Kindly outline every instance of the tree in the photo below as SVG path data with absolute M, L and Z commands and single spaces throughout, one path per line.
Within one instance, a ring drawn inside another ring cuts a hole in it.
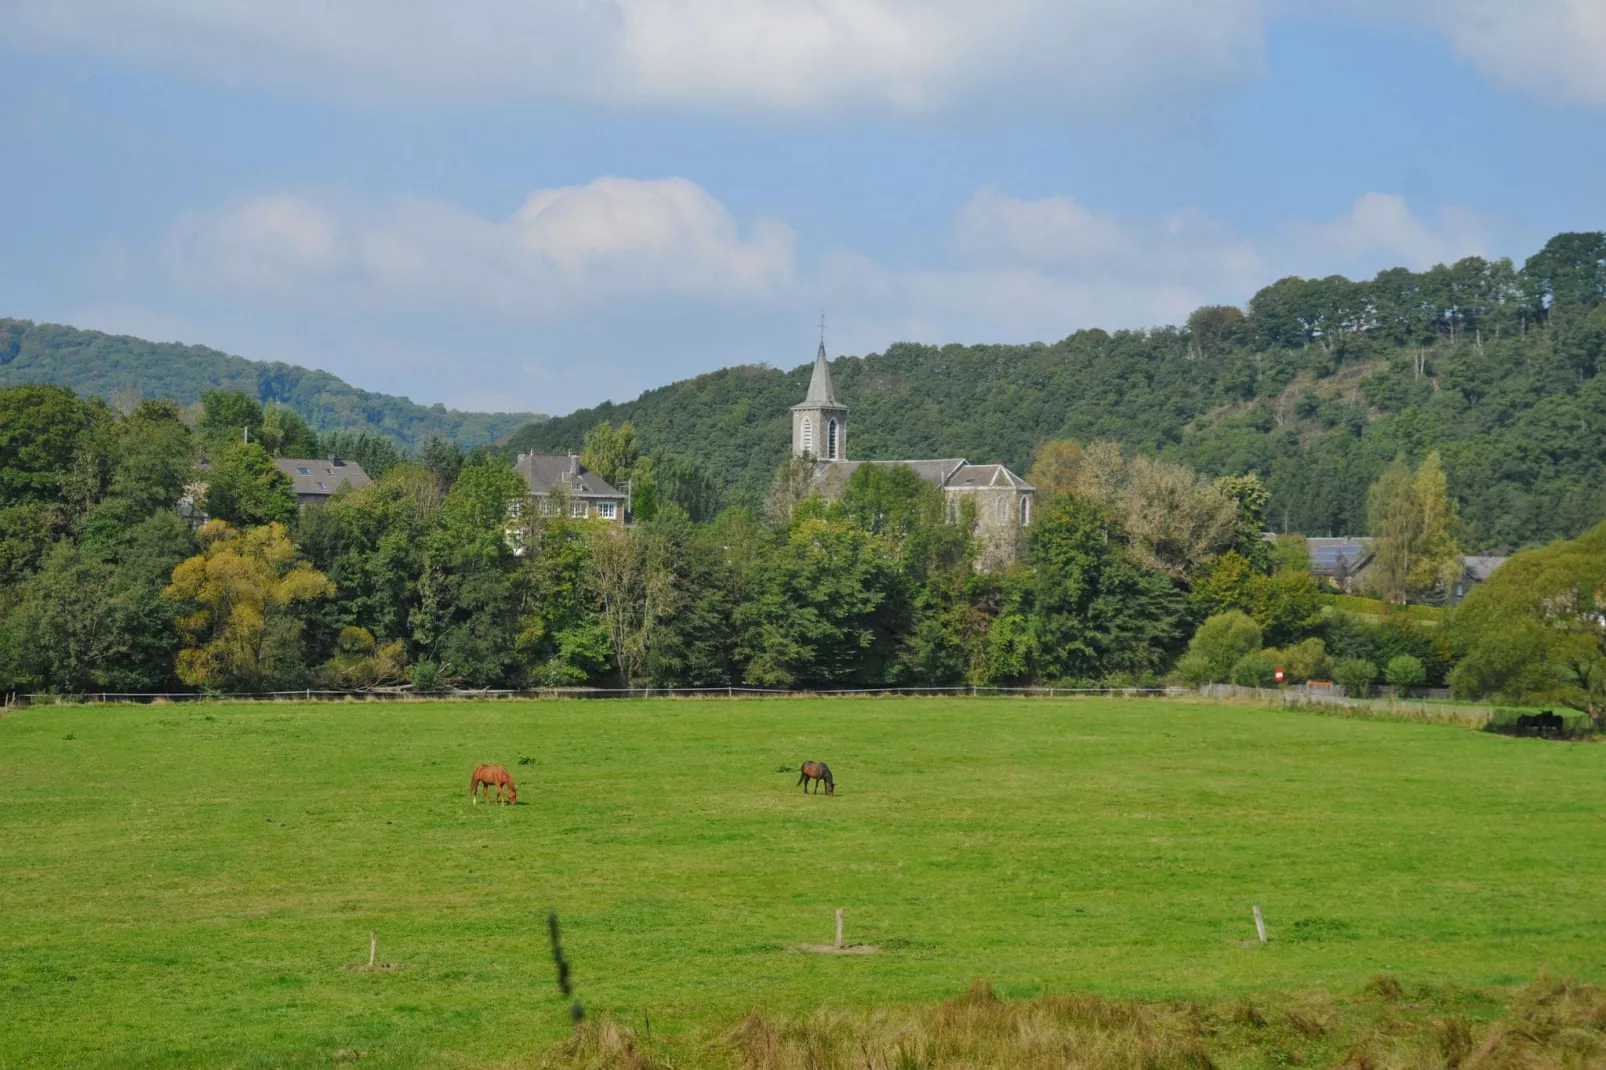
M 1217 682 L 1229 679 L 1234 665 L 1242 658 L 1261 649 L 1262 634 L 1258 625 L 1244 613 L 1235 610 L 1211 616 L 1200 625 L 1189 643 L 1187 656 L 1196 660 L 1192 664 L 1208 670 L 1208 681 Z
M 1121 497 L 1121 518 L 1137 564 L 1160 570 L 1175 579 L 1185 578 L 1234 542 L 1237 513 L 1234 501 L 1220 490 L 1184 467 L 1139 457 L 1130 466 L 1130 480 Z
M 662 531 L 639 525 L 627 528 L 610 525 L 594 525 L 588 533 L 590 584 L 598 599 L 600 613 L 611 642 L 621 685 L 627 688 L 640 679 L 664 620 L 673 614 L 678 599 L 671 559 L 671 544 Z
M 1373 684 L 1377 677 L 1377 671 L 1373 662 L 1360 658 L 1340 658 L 1333 665 L 1333 681 L 1344 687 L 1347 695 L 1354 697 L 1365 697 L 1369 695 Z
M 263 407 L 256 399 L 238 391 L 214 390 L 201 393 L 203 411 L 199 423 L 199 428 L 210 450 L 214 450 L 258 436 L 264 419 Z
M 631 476 L 639 457 L 635 427 L 627 420 L 616 429 L 608 422 L 597 424 L 586 433 L 580 459 L 581 463 L 611 485 L 621 487 Z
M 1235 520 L 1232 547 L 1258 571 L 1264 573 L 1273 572 L 1273 545 L 1264 537 L 1267 525 L 1266 510 L 1270 497 L 1258 474 L 1251 473 L 1239 476 L 1225 476 L 1215 481 L 1215 488 L 1235 505 Z
M 781 530 L 761 567 L 756 600 L 743 614 L 751 623 L 753 651 L 745 674 L 748 682 L 761 686 L 784 687 L 861 684 L 880 681 L 893 657 L 896 642 L 887 612 L 900 599 L 898 571 L 886 542 L 843 519 L 830 518 L 817 515 L 800 515 L 789 528 Z
M 0 389 L 0 506 L 59 501 L 63 484 L 71 470 L 81 442 L 95 420 L 91 407 L 69 390 L 59 386 L 39 384 Z
M 1384 679 L 1401 693 L 1415 687 L 1419 687 L 1425 682 L 1426 674 L 1422 661 L 1414 656 L 1402 654 L 1390 659 L 1384 670 Z
M 1452 640 L 1461 657 L 1451 677 L 1452 688 L 1461 697 L 1501 696 L 1515 702 L 1553 702 L 1586 712 L 1598 727 L 1606 727 L 1606 525 L 1603 521 L 1576 540 L 1560 541 L 1513 557 L 1453 610 L 1450 622 Z
M 324 455 L 319 438 L 295 411 L 283 405 L 270 404 L 263 410 L 260 425 L 256 432 L 256 439 L 275 457 L 315 458 Z
M 1402 604 L 1411 599 L 1428 597 L 1448 590 L 1462 571 L 1460 552 L 1452 533 L 1456 518 L 1455 504 L 1450 500 L 1438 455 L 1431 452 L 1414 475 L 1402 458 L 1391 463 L 1368 492 L 1368 521 L 1375 542 L 1372 587 L 1387 601 Z
M 812 483 L 815 467 L 813 462 L 804 457 L 790 456 L 778 467 L 763 501 L 764 518 L 773 525 L 784 526 L 791 522 L 795 508 L 815 493 Z
M 256 442 L 231 444 L 224 448 L 206 474 L 204 505 L 207 516 L 241 527 L 288 523 L 296 515 L 297 503 L 289 477 L 279 470 L 268 451 Z
M 329 687 L 342 690 L 367 690 L 380 687 L 398 685 L 408 680 L 411 676 L 406 662 L 404 641 L 398 639 L 382 645 L 364 628 L 346 625 L 339 633 L 336 652 L 319 670 L 320 682 Z
M 1057 439 L 1041 443 L 1037 448 L 1033 465 L 1026 480 L 1033 485 L 1044 503 L 1048 498 L 1075 491 L 1084 454 L 1083 446 L 1074 440 Z
M 1233 663 L 1228 676 L 1232 683 L 1242 687 L 1261 688 L 1271 686 L 1275 681 L 1276 664 L 1264 653 L 1257 650 L 1243 655 Z
M 241 532 L 223 520 L 211 520 L 196 532 L 203 552 L 178 564 L 163 595 L 187 610 L 177 623 L 184 647 L 178 653 L 177 672 L 182 682 L 195 686 L 252 691 L 295 680 L 302 673 L 301 623 L 290 613 L 292 606 L 335 594 L 335 588 L 321 572 L 299 559 L 283 525 L 276 522 Z
M 1037 678 L 1044 680 L 1100 680 L 1114 673 L 1136 674 L 1155 670 L 1168 660 L 1182 636 L 1183 597 L 1163 573 L 1142 567 L 1127 556 L 1119 524 L 1106 508 L 1094 501 L 1067 495 L 1041 512 L 1030 530 L 1032 637 Z

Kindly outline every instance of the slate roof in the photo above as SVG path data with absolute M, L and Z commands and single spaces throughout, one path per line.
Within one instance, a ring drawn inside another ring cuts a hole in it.
M 548 494 L 554 485 L 564 485 L 571 497 L 595 499 L 624 499 L 625 495 L 579 462 L 577 456 L 570 454 L 519 453 L 514 469 L 525 478 L 532 494 L 541 495 Z M 578 490 L 573 484 L 577 478 L 579 483 Z
M 1486 581 L 1495 569 L 1510 559 L 1504 556 L 1464 556 L 1462 560 L 1467 575 L 1475 581 L 1480 582 Z
M 1319 576 L 1336 576 L 1343 572 L 1354 573 L 1372 557 L 1372 539 L 1365 537 L 1315 537 L 1305 540 L 1313 571 Z
M 358 462 L 337 458 L 321 459 L 279 458 L 275 460 L 276 466 L 290 478 L 294 493 L 299 497 L 328 497 L 343 486 L 359 490 L 372 482 Z
M 823 341 L 818 350 L 807 393 L 803 402 L 792 408 L 797 409 L 804 408 L 827 407 L 845 408 L 838 398 L 835 392 Z
M 958 488 L 971 489 L 1006 486 L 1019 490 L 1036 490 L 1033 486 L 1012 473 L 1005 466 L 996 464 L 972 465 L 962 458 L 885 461 L 852 461 L 818 462 L 814 478 L 815 485 L 828 494 L 840 493 L 846 486 L 854 471 L 862 464 L 911 468 L 924 480 L 940 488 Z

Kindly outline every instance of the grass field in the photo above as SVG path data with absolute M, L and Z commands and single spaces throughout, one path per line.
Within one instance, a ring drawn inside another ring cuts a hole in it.
M 1540 973 L 1606 980 L 1606 747 L 1502 738 L 1462 729 L 1170 700 L 849 699 L 839 700 L 41 707 L 0 715 L 0 1065 L 322 1065 L 360 1051 L 367 1065 L 501 1064 L 548 1046 L 568 1028 L 546 945 L 545 910 L 557 909 L 586 1010 L 659 1034 L 690 1033 L 757 1007 L 774 1014 L 907 1003 L 956 995 L 984 977 L 1005 997 L 1076 991 L 1122 996 L 1226 999 L 1315 988 L 1355 992 L 1382 970 L 1419 985 L 1512 986 Z M 520 782 L 518 807 L 471 806 L 465 788 L 474 763 L 506 763 Z M 798 942 L 829 943 L 835 906 L 847 908 L 847 938 L 880 946 L 880 955 L 834 957 L 796 953 Z M 804 798 L 794 785 L 800 760 L 829 761 L 838 795 Z M 344 969 L 367 960 L 370 929 L 390 970 Z M 1262 906 L 1273 941 L 1256 945 L 1250 904 Z

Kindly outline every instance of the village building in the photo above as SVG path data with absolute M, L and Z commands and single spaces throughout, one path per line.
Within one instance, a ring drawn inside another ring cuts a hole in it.
M 1312 573 L 1345 594 L 1365 594 L 1371 587 L 1375 557 L 1374 538 L 1356 535 L 1352 537 L 1310 537 L 1305 540 Z M 1452 583 L 1447 593 L 1449 605 L 1458 604 L 1477 585 L 1487 580 L 1494 571 L 1510 558 L 1504 556 L 1466 555 L 1461 557 L 1462 572 Z M 1267 533 L 1265 538 L 1273 540 L 1277 537 L 1275 533 Z
M 882 461 L 852 461 L 847 457 L 848 409 L 835 392 L 823 341 L 819 347 L 806 396 L 801 403 L 792 407 L 792 454 L 813 462 L 811 488 L 825 497 L 834 498 L 844 491 L 853 472 L 862 464 L 906 467 L 945 493 L 951 523 L 963 515 L 962 503 L 973 502 L 977 534 L 983 552 L 977 566 L 986 570 L 1005 567 L 1017 560 L 1023 550 L 1025 529 L 1031 525 L 1035 508 L 1035 488 L 1001 464 L 971 464 L 964 458 Z
M 515 463 L 515 469 L 526 481 L 529 497 L 542 516 L 554 516 L 561 510 L 574 519 L 587 518 L 622 524 L 626 522 L 630 491 L 615 488 L 581 463 L 576 453 L 550 454 L 520 452 Z
M 326 503 L 337 490 L 344 488 L 358 490 L 372 483 L 370 478 L 358 462 L 332 457 L 327 459 L 277 458 L 274 462 L 277 468 L 289 478 L 293 492 L 300 505 Z

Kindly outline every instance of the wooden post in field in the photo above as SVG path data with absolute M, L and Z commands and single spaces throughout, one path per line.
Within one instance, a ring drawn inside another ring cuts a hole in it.
M 375 933 L 371 930 L 370 935 L 370 957 L 368 965 L 370 969 L 374 968 L 376 959 L 377 942 Z
M 1253 905 L 1252 910 L 1259 940 L 1263 944 L 1267 943 L 1268 939 L 1265 925 L 1260 908 L 1256 905 Z
M 843 944 L 843 920 L 844 912 L 842 908 L 837 908 L 835 918 L 836 922 L 835 945 L 835 950 L 841 951 Z

